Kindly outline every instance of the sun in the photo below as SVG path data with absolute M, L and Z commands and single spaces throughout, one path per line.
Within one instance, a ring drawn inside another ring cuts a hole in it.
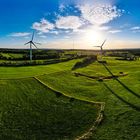
M 93 49 L 93 46 L 97 46 L 101 45 L 104 40 L 106 39 L 107 34 L 101 27 L 91 26 L 93 27 L 88 27 L 80 30 L 82 31 L 78 33 L 78 39 L 77 37 L 79 45 L 84 49 Z M 97 47 L 96 49 L 98 49 Z
M 103 38 L 102 34 L 101 33 L 101 32 L 94 30 L 88 30 L 85 32 L 84 39 L 88 44 L 97 45 L 98 45 L 98 44 Z

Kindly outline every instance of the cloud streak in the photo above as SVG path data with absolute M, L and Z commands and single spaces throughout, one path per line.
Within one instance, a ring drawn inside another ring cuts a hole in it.
M 26 37 L 30 35 L 32 33 L 23 32 L 20 32 L 16 33 L 12 33 L 8 36 L 15 37 Z
M 111 30 L 108 32 L 114 34 L 122 32 L 122 30 Z
M 140 26 L 136 26 L 131 28 L 129 29 L 134 33 L 140 33 Z

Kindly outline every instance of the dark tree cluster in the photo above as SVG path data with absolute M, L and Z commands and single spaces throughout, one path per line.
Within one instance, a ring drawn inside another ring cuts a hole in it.
M 97 56 L 95 55 L 91 55 L 93 56 L 89 56 L 85 58 L 81 61 L 77 62 L 73 67 L 72 70 L 74 70 L 80 68 L 85 67 L 96 61 L 97 61 Z

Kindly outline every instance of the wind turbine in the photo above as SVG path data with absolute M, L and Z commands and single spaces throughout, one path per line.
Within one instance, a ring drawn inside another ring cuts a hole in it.
M 32 60 L 32 46 L 36 47 L 37 48 L 36 44 L 42 45 L 41 44 L 33 41 L 34 39 L 34 35 L 35 33 L 33 31 L 32 37 L 30 41 L 24 44 L 25 45 L 29 44 L 30 46 L 30 63 Z
M 103 51 L 103 47 L 105 43 L 107 40 L 105 39 L 101 46 L 92 46 L 95 47 L 99 47 L 101 50 L 101 58 L 102 60 Z

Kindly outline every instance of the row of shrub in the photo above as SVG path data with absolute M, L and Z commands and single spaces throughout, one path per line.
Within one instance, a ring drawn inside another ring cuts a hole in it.
M 77 62 L 73 67 L 72 70 L 74 70 L 80 68 L 85 67 L 94 62 L 97 60 L 97 56 L 95 55 L 91 55 L 93 56 L 89 56 L 85 58 L 81 61 Z
M 77 54 L 66 54 L 58 52 L 50 52 L 50 53 L 48 52 L 44 53 L 44 52 L 42 53 L 38 52 L 34 52 L 33 57 L 32 55 L 33 60 L 38 60 L 53 59 L 64 58 L 79 57 L 79 55 Z M 1 54 L 0 52 L 0 59 L 3 60 L 14 60 L 12 61 L 17 60 L 29 60 L 30 58 L 29 53 L 25 54 L 21 54 L 20 56 L 16 56 L 16 58 L 13 54 L 12 56 L 11 53 L 7 53 Z M 4 55 L 5 54 L 7 55 Z
M 80 55 L 82 56 L 77 56 L 69 58 L 54 59 L 43 60 L 39 61 L 41 60 L 32 60 L 32 62 L 28 61 L 30 60 L 26 61 L 8 61 L 0 62 L 0 66 L 8 66 L 6 67 L 11 66 L 17 66 L 15 67 L 22 66 L 27 66 L 40 65 L 44 65 L 53 64 L 57 63 L 64 62 L 71 60 L 85 57 L 85 55 Z
M 60 58 L 60 57 L 59 53 L 55 53 L 53 54 L 39 55 L 33 55 L 33 59 L 35 60 L 48 59 L 53 59 Z M 3 60 L 29 60 L 30 56 L 27 54 L 28 55 L 24 54 L 23 55 L 22 57 L 14 57 L 9 55 L 8 57 L 6 56 L 4 56 L 0 54 L 0 59 Z

